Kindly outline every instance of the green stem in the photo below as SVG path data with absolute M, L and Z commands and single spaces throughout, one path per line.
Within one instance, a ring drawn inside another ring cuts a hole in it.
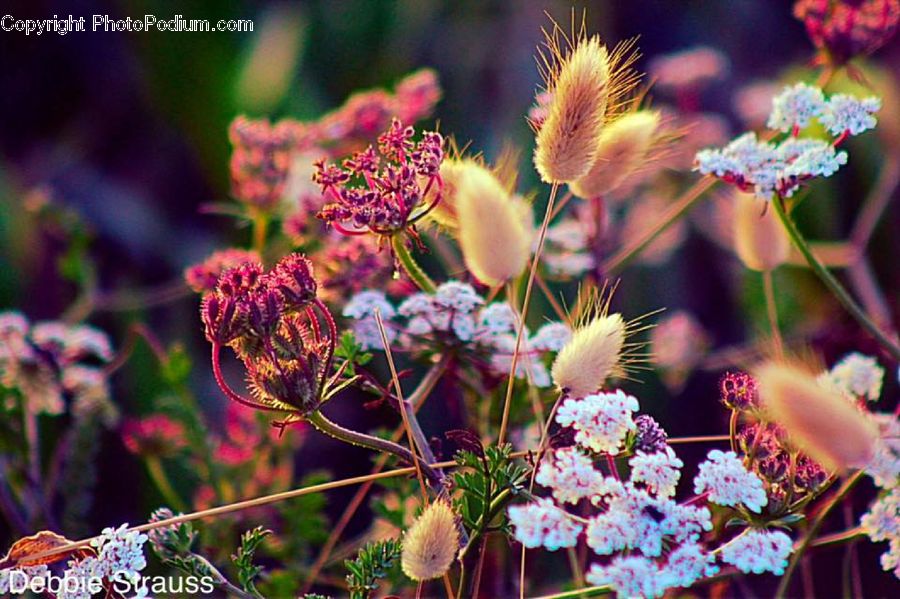
M 595 586 L 549 595 L 542 596 L 536 599 L 576 599 L 582 597 L 595 597 L 609 594 L 613 592 L 613 589 L 608 585 L 604 585 L 600 586 Z
M 900 348 L 870 319 L 839 282 L 815 256 L 804 238 L 787 212 L 780 198 L 776 198 L 772 203 L 778 216 L 784 225 L 794 245 L 804 257 L 812 270 L 845 308 L 890 354 L 895 361 L 900 361 Z
M 638 236 L 612 256 L 601 265 L 601 272 L 608 274 L 620 269 L 642 252 L 648 245 L 692 207 L 706 192 L 714 186 L 717 180 L 711 176 L 706 176 L 698 181 L 673 203 L 650 230 Z
M 184 503 L 172 485 L 162 465 L 160 458 L 156 456 L 151 456 L 146 458 L 146 464 L 151 478 L 163 496 L 166 502 L 170 504 L 175 510 L 183 512 L 187 509 Z
M 841 502 L 864 475 L 864 471 L 860 470 L 848 477 L 833 497 L 821 509 L 811 524 L 799 546 L 794 551 L 787 569 L 779 584 L 775 597 L 780 599 L 786 596 L 791 578 L 805 551 L 811 544 L 816 534 L 833 508 Z
M 270 217 L 268 213 L 264 211 L 258 211 L 253 214 L 253 224 L 252 228 L 253 236 L 253 248 L 262 258 L 264 253 L 267 239 Z
M 413 257 L 406 245 L 404 236 L 398 234 L 391 237 L 391 242 L 394 253 L 400 264 L 409 276 L 423 292 L 432 294 L 436 291 L 436 287 L 434 283 L 430 278 L 418 264 Z
M 319 411 L 313 411 L 306 415 L 306 420 L 321 432 L 334 438 L 350 444 L 385 453 L 392 454 L 414 466 L 418 460 L 420 468 L 430 481 L 436 482 L 441 480 L 441 476 L 428 464 L 417 458 L 407 449 L 391 441 L 348 429 L 341 426 L 327 418 Z

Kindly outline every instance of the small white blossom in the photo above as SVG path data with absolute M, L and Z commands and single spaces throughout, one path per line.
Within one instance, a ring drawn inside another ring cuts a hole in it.
M 733 451 L 723 452 L 719 450 L 711 450 L 707 456 L 707 460 L 700 464 L 698 473 L 694 480 L 694 489 L 697 494 L 707 493 L 710 501 L 723 506 L 735 506 L 742 503 L 753 512 L 760 513 L 761 507 L 767 505 L 767 497 L 761 480 L 754 473 L 749 473 Z
M 785 132 L 790 131 L 795 127 L 801 129 L 807 127 L 812 119 L 820 115 L 825 107 L 825 98 L 821 89 L 801 82 L 791 86 L 785 87 L 783 91 L 773 99 L 773 106 L 767 124 L 768 128 L 780 130 Z
M 604 566 L 593 564 L 586 576 L 587 581 L 595 585 L 609 585 L 614 589 L 619 597 L 640 597 L 653 598 L 662 596 L 669 587 L 673 586 L 671 577 L 667 576 L 665 572 L 660 569 L 654 560 L 638 556 L 617 556 L 608 565 Z
M 843 357 L 829 372 L 829 377 L 836 387 L 847 394 L 872 401 L 878 400 L 881 394 L 884 371 L 878 364 L 875 358 L 855 352 Z
M 562 510 L 554 505 L 550 499 L 542 498 L 535 502 L 520 506 L 511 506 L 508 510 L 508 515 L 511 523 L 514 527 L 514 537 L 527 548 L 536 548 L 542 546 L 551 551 L 566 547 L 574 547 L 577 542 L 577 538 L 583 529 L 582 525 L 575 521 Z
M 766 531 L 752 530 L 742 534 L 723 546 L 721 550 L 721 555 L 723 562 L 733 565 L 743 572 L 758 574 L 768 571 L 776 575 L 782 575 L 788 563 L 788 557 L 792 551 L 792 542 L 789 536 L 780 531 Z
M 698 544 L 694 542 L 689 542 L 681 545 L 670 552 L 664 570 L 665 575 L 670 578 L 670 585 L 680 587 L 688 587 L 698 580 L 715 575 L 719 569 L 715 564 L 715 556 L 705 550 Z
M 639 411 L 639 404 L 637 399 L 619 390 L 614 392 L 589 395 L 582 399 L 568 399 L 558 408 L 556 420 L 560 425 L 571 427 L 576 430 L 575 441 L 585 447 L 595 452 L 617 453 L 622 446 L 629 431 L 635 431 L 636 427 L 631 413 Z
M 147 565 L 143 550 L 143 546 L 149 537 L 144 534 L 128 530 L 128 525 L 124 524 L 116 529 L 110 528 L 105 528 L 99 537 L 91 541 L 91 546 L 98 550 L 97 558 L 103 570 L 110 576 L 118 574 L 131 578 L 136 577 Z
M 475 307 L 484 303 L 484 301 L 470 284 L 464 283 L 457 281 L 449 281 L 438 286 L 434 298 L 436 304 L 440 307 L 451 310 L 468 313 L 475 309 Z
M 538 484 L 552 489 L 553 496 L 559 503 L 576 503 L 582 499 L 597 494 L 604 485 L 604 476 L 594 468 L 592 460 L 577 447 L 571 447 L 554 451 L 539 467 L 535 480 Z
M 509 334 L 515 334 L 517 325 L 517 319 L 515 314 L 507 302 L 495 302 L 480 310 L 477 323 L 478 329 L 477 337 L 488 337 L 496 335 Z
M 895 415 L 891 413 L 872 413 L 868 416 L 875 422 L 879 430 L 879 436 L 876 441 L 872 459 L 865 467 L 866 473 L 872 477 L 876 485 L 882 488 L 891 489 L 897 487 L 900 482 L 900 423 Z
M 559 351 L 571 339 L 572 331 L 570 327 L 564 323 L 560 322 L 551 322 L 544 325 L 533 335 L 529 341 L 529 345 L 534 349 L 540 351 Z
M 396 313 L 395 309 L 382 292 L 374 290 L 365 290 L 353 296 L 344 307 L 342 312 L 343 316 L 354 320 L 351 326 L 357 342 L 365 349 L 383 349 L 383 343 L 375 316 L 376 310 L 379 311 L 384 322 L 394 317 Z M 389 342 L 394 340 L 396 332 L 393 328 L 385 325 L 385 331 Z
M 900 579 L 900 538 L 893 538 L 890 542 L 888 551 L 881 555 L 880 562 L 884 571 L 893 571 L 894 576 Z
M 671 447 L 666 447 L 665 451 L 650 453 L 638 450 L 629 462 L 631 469 L 631 481 L 643 483 L 659 497 L 670 497 L 675 495 L 677 484 L 681 474 L 680 469 L 684 464 L 675 454 Z
M 873 503 L 869 511 L 861 517 L 860 523 L 865 533 L 874 542 L 900 538 L 900 488 L 896 488 Z
M 852 135 L 857 135 L 876 126 L 877 120 L 874 114 L 881 109 L 881 100 L 875 96 L 861 99 L 845 94 L 833 94 L 827 103 L 819 120 L 826 129 L 835 136 L 839 136 L 846 132 Z

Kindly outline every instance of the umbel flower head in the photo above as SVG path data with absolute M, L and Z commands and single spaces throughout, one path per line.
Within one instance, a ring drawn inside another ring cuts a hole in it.
M 873 455 L 878 434 L 877 427 L 867 415 L 856 406 L 844 398 L 841 393 L 818 382 L 815 375 L 796 365 L 771 361 L 756 368 L 754 375 L 758 383 L 760 398 L 770 417 L 786 429 L 792 441 L 815 460 L 830 469 L 862 466 L 868 463 Z
M 207 338 L 213 345 L 213 367 L 219 385 L 229 398 L 248 406 L 270 411 L 282 411 L 301 415 L 313 410 L 329 397 L 331 367 L 337 337 L 335 324 L 328 309 L 316 296 L 317 285 L 309 260 L 298 254 L 289 254 L 266 274 L 258 263 L 248 262 L 224 272 L 219 279 L 216 290 L 203 298 L 201 313 Z M 222 377 L 219 364 L 219 354 L 223 346 L 229 346 L 244 364 L 253 399 L 246 399 L 231 390 Z
M 596 161 L 598 150 L 598 140 L 609 113 L 616 111 L 622 98 L 635 84 L 636 78 L 630 67 L 635 57 L 631 52 L 632 43 L 625 44 L 610 52 L 597 36 L 586 37 L 584 18 L 576 33 L 573 14 L 573 32 L 570 39 L 555 22 L 550 32 L 545 32 L 546 42 L 539 58 L 546 91 L 540 123 L 533 123 L 537 131 L 534 162 L 541 179 L 549 183 L 567 183 L 584 176 Z
M 442 500 L 437 500 L 427 507 L 404 535 L 401 559 L 401 568 L 408 577 L 416 581 L 431 580 L 442 576 L 448 571 L 459 549 L 459 533 L 457 528 L 455 515 L 448 503 Z
M 487 285 L 496 286 L 518 276 L 524 269 L 530 255 L 532 224 L 532 215 L 530 207 L 524 200 L 511 194 L 490 170 L 474 162 L 468 162 L 461 166 L 455 182 L 455 206 L 458 218 L 458 236 L 466 265 L 476 278 Z
M 377 151 L 371 146 L 345 160 L 341 167 L 320 160 L 315 164 L 316 170 L 313 178 L 329 201 L 317 216 L 340 232 L 350 235 L 371 232 L 385 237 L 406 231 L 415 236 L 414 224 L 431 210 L 440 200 L 441 193 L 428 195 L 434 189 L 440 191 L 442 186 L 440 167 L 443 157 L 443 138 L 438 132 L 424 132 L 420 141 L 413 141 L 414 129 L 394 119 L 391 127 L 378 138 Z M 424 205 L 425 197 L 434 197 L 428 205 Z
M 619 313 L 609 314 L 609 304 L 612 293 L 604 294 L 602 290 L 588 294 L 588 299 L 570 340 L 559 352 L 553 364 L 551 373 L 554 383 L 565 393 L 573 397 L 584 397 L 603 388 L 608 378 L 625 376 L 631 368 L 646 358 L 638 353 L 644 344 L 625 343 L 629 336 L 644 329 L 641 325 L 640 318 L 627 323 Z

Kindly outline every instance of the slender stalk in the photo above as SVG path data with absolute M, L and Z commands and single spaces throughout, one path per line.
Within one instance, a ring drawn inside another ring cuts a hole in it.
M 768 318 L 777 356 L 781 358 L 784 354 L 782 337 L 780 331 L 778 321 L 777 306 L 775 300 L 773 274 L 771 270 L 765 270 L 762 274 L 765 299 Z
M 382 341 L 398 400 L 402 421 L 407 434 L 410 451 L 416 457 L 416 447 L 424 457 L 425 461 L 429 463 L 434 461 L 426 439 L 415 415 L 408 413 L 408 406 L 403 397 L 401 386 L 394 362 L 390 346 L 379 309 L 375 309 L 375 317 Z M 427 488 L 417 458 L 414 463 L 424 502 L 427 506 L 429 502 Z M 413 419 L 415 423 L 415 431 L 412 423 Z
M 146 463 L 149 474 L 154 483 L 160 491 L 165 501 L 178 511 L 185 511 L 187 507 L 173 487 L 162 465 L 160 458 L 156 456 L 151 456 L 146 458 Z
M 613 589 L 608 585 L 603 585 L 601 586 L 595 586 L 543 596 L 537 597 L 534 599 L 576 599 L 582 597 L 596 597 L 612 593 Z
M 786 597 L 792 576 L 806 550 L 812 543 L 815 536 L 827 517 L 835 506 L 839 504 L 849 493 L 865 473 L 861 470 L 848 477 L 832 498 L 822 507 L 811 524 L 804 537 L 795 547 L 788 567 L 778 586 L 775 597 L 779 599 Z
M 252 242 L 253 248 L 261 257 L 263 256 L 267 240 L 270 217 L 268 213 L 264 211 L 254 211 L 252 222 L 252 230 L 253 238 Z
M 663 214 L 654 226 L 642 234 L 636 237 L 603 263 L 599 270 L 604 273 L 610 273 L 619 270 L 638 255 L 660 234 L 679 219 L 685 213 L 710 189 L 715 185 L 717 180 L 711 176 L 707 176 L 700 179 L 670 206 Z
M 706 436 L 676 437 L 667 439 L 667 443 L 671 445 L 680 444 L 714 442 L 730 441 L 730 435 L 708 435 Z
M 736 432 L 739 413 L 736 409 L 732 409 L 732 411 L 729 420 L 729 438 L 731 450 L 737 454 Z
M 794 245 L 804 257 L 812 270 L 845 308 L 858 322 L 865 329 L 885 348 L 896 361 L 900 361 L 900 348 L 872 321 L 827 268 L 818 261 L 804 238 L 789 215 L 780 199 L 776 198 L 772 203 L 778 216 L 785 227 Z
M 391 441 L 342 427 L 324 416 L 321 411 L 316 410 L 306 415 L 305 419 L 321 432 L 342 441 L 378 452 L 385 452 L 396 456 L 403 460 L 415 465 L 411 470 L 417 473 L 417 468 L 421 468 L 423 473 L 432 482 L 439 482 L 441 478 L 436 471 L 426 464 L 421 463 L 420 459 L 407 449 Z
M 405 237 L 402 235 L 394 235 L 391 239 L 392 248 L 399 263 L 403 268 L 415 284 L 423 291 L 427 293 L 434 293 L 436 290 L 436 285 L 418 264 L 413 257 L 405 243 Z
M 512 358 L 498 439 L 498 445 L 502 444 L 505 440 L 508 424 L 509 414 L 515 380 L 515 376 L 519 353 L 528 312 L 531 296 L 537 270 L 542 252 L 547 231 L 559 185 L 558 183 L 554 183 L 551 189 L 544 217 L 539 234 L 538 243 L 532 262 L 528 280 L 516 337 L 516 341 Z

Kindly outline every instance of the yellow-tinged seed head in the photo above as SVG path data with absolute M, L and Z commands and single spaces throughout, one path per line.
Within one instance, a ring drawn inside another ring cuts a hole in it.
M 524 269 L 529 258 L 533 216 L 529 205 L 522 199 L 509 193 L 495 175 L 485 167 L 473 162 L 465 162 L 457 181 L 455 197 L 455 204 L 458 220 L 458 236 L 466 266 L 481 282 L 491 286 L 499 285 L 519 275 Z
M 446 158 L 440 165 L 440 174 L 443 186 L 440 190 L 432 189 L 424 200 L 426 206 L 434 200 L 434 196 L 440 192 L 442 198 L 429 213 L 429 217 L 438 224 L 449 229 L 455 229 L 458 225 L 458 218 L 456 206 L 456 199 L 458 182 L 461 175 L 470 164 L 477 164 L 476 160 L 469 158 Z
M 608 377 L 620 374 L 621 368 L 620 361 L 625 343 L 626 325 L 621 315 L 616 313 L 607 315 L 599 315 L 574 331 L 573 336 L 557 355 L 552 367 L 552 377 L 555 384 L 562 390 L 574 397 L 582 397 L 595 392 L 603 386 Z
M 595 160 L 589 171 L 582 177 L 570 183 L 569 187 L 573 194 L 584 199 L 588 199 L 606 194 L 616 189 L 632 175 L 644 168 L 648 161 L 655 142 L 660 138 L 659 134 L 661 115 L 659 111 L 649 110 L 639 110 L 626 113 L 603 127 L 597 140 L 596 155 Z
M 735 203 L 733 225 L 735 252 L 747 268 L 758 271 L 767 271 L 776 268 L 787 260 L 790 250 L 790 240 L 775 211 L 765 206 L 764 201 L 757 199 L 754 195 L 737 191 L 733 199 Z
M 877 427 L 866 415 L 838 392 L 821 385 L 813 374 L 799 366 L 769 361 L 758 368 L 753 372 L 758 384 L 759 396 L 772 421 L 784 426 L 793 442 L 816 461 L 831 469 L 857 467 L 864 465 L 871 459 L 878 433 Z
M 459 534 L 452 509 L 445 501 L 438 500 L 425 509 L 404 535 L 401 562 L 402 571 L 412 580 L 419 581 L 435 579 L 445 574 L 449 569 L 456 556 L 459 546 Z
M 549 82 L 548 89 L 552 94 L 546 118 L 537 134 L 534 160 L 538 173 L 545 182 L 569 182 L 583 176 L 590 168 L 596 157 L 596 142 L 604 123 L 608 101 L 610 79 L 609 54 L 605 47 L 596 36 L 582 40 L 561 61 L 556 77 Z

